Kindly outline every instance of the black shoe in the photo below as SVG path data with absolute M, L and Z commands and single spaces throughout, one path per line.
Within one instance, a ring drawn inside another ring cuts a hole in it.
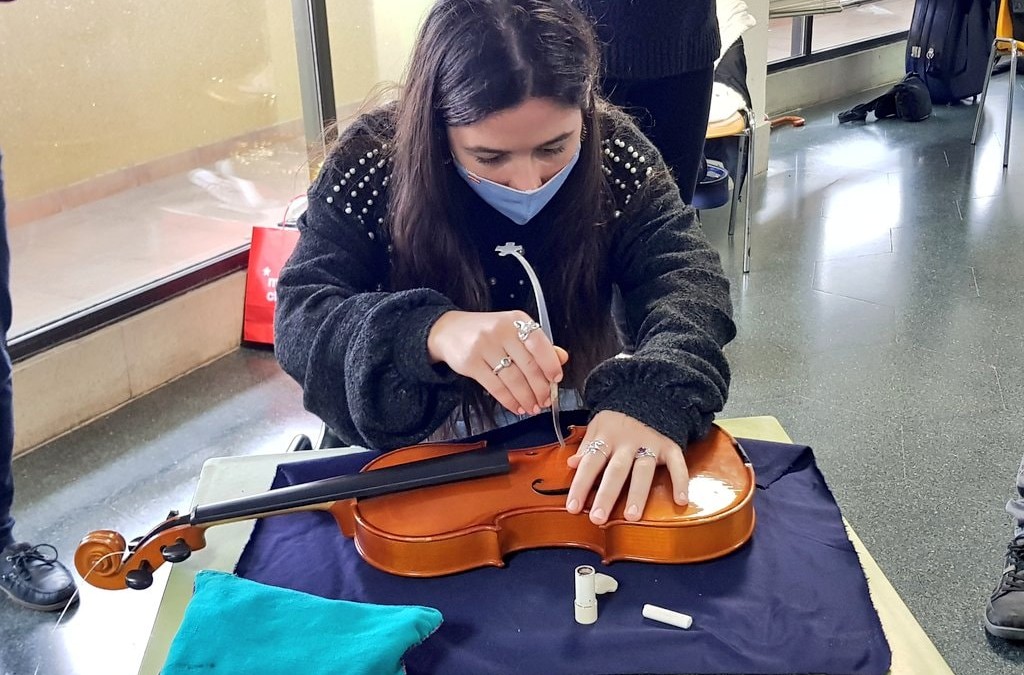
M 70 573 L 57 559 L 57 552 L 55 548 L 47 544 L 33 546 L 26 543 L 15 543 L 3 549 L 0 559 L 0 587 L 14 602 L 29 608 L 42 611 L 52 611 L 63 609 L 70 599 L 75 595 L 76 585 Z M 52 550 L 52 556 L 46 554 Z
M 1009 544 L 1006 560 L 1006 567 L 998 586 L 993 593 L 987 605 L 985 615 L 985 626 L 987 631 L 994 636 L 1010 640 L 1024 640 L 1024 535 L 1019 535 Z

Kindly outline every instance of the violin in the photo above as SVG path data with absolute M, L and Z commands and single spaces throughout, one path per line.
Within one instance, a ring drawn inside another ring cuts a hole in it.
M 308 510 L 329 511 L 367 563 L 386 572 L 409 577 L 436 577 L 489 565 L 503 567 L 505 556 L 515 551 L 545 547 L 581 547 L 600 554 L 605 564 L 625 560 L 659 563 L 691 563 L 723 556 L 742 546 L 752 535 L 755 522 L 753 499 L 755 484 L 752 466 L 737 442 L 721 428 L 714 425 L 706 437 L 686 447 L 686 460 L 690 475 L 689 504 L 680 507 L 673 501 L 671 480 L 666 467 L 658 466 L 642 518 L 636 522 L 624 519 L 625 491 L 616 503 L 606 524 L 594 525 L 587 516 L 593 492 L 581 514 L 569 514 L 563 506 L 574 472 L 565 461 L 578 450 L 587 427 L 573 425 L 564 446 L 556 443 L 509 451 L 489 447 L 485 441 L 470 444 L 426 443 L 391 451 L 371 460 L 360 473 L 271 490 L 261 494 L 197 507 L 185 515 L 172 514 L 152 531 L 128 544 L 120 533 L 103 529 L 85 536 L 75 552 L 75 566 L 88 583 L 103 589 L 145 588 L 152 584 L 154 570 L 165 562 L 179 562 L 205 546 L 205 529 L 219 524 Z

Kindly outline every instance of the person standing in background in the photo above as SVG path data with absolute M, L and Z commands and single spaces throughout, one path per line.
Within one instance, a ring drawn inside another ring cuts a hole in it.
M 715 61 L 720 55 L 720 38 L 714 0 L 576 0 L 590 14 L 603 49 L 604 72 L 603 89 L 607 98 L 636 117 L 639 127 L 661 153 L 676 178 L 684 202 L 690 205 L 699 177 L 711 99 Z
M 14 491 L 13 472 L 14 423 L 13 416 L 12 365 L 7 349 L 7 335 L 12 322 L 12 306 L 10 290 L 10 253 L 7 239 L 6 218 L 2 168 L 2 155 L 0 155 L 0 332 L 0 427 L 0 550 L 0 589 L 18 604 L 35 610 L 50 611 L 62 609 L 75 594 L 76 584 L 68 571 L 57 559 L 57 550 L 47 544 L 32 545 L 22 542 L 16 544 L 12 533 L 14 522 L 11 512 Z
M 1006 503 L 1006 511 L 1013 517 L 1015 526 L 1013 538 L 1008 546 L 1002 575 L 986 606 L 984 618 L 986 630 L 992 635 L 1009 640 L 1024 640 L 1024 458 L 1022 458 L 1016 481 L 1017 496 Z

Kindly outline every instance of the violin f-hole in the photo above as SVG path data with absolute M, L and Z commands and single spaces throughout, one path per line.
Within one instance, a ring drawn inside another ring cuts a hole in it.
M 546 496 L 554 496 L 567 495 L 569 491 L 570 487 L 558 488 L 550 488 L 552 489 L 541 488 L 540 485 L 544 483 L 544 479 L 539 478 L 532 481 L 531 488 L 538 494 Z

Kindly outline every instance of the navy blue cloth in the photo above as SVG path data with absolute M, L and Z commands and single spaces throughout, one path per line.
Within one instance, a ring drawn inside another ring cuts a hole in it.
M 887 672 L 892 658 L 856 554 L 846 534 L 838 508 L 808 447 L 742 440 L 758 475 L 755 502 L 757 523 L 753 539 L 739 551 L 714 561 L 683 566 L 619 562 L 604 567 L 595 553 L 576 549 L 545 549 L 508 555 L 506 568 L 484 568 L 442 578 L 416 579 L 388 575 L 364 563 L 328 513 L 300 513 L 259 520 L 235 572 L 251 580 L 332 598 L 384 604 L 417 604 L 440 609 L 445 621 L 434 635 L 406 655 L 408 673 L 819 673 L 870 674 Z M 599 596 L 599 620 L 589 627 L 574 623 L 574 567 L 588 563 L 619 580 L 617 592 Z M 280 487 L 356 471 L 375 454 L 368 453 L 280 466 L 273 487 Z M 686 632 L 643 619 L 640 611 L 646 602 L 693 615 L 693 627 Z M 489 433 L 504 444 L 513 442 L 518 429 L 530 421 Z M 534 446 L 539 430 L 535 423 L 519 447 Z
M 14 522 L 11 513 L 14 491 L 12 466 L 14 435 L 12 382 L 12 366 L 7 347 L 7 336 L 12 320 L 12 306 L 10 290 L 10 255 L 7 234 L 2 165 L 2 154 L 0 154 L 0 548 L 13 542 L 12 533 Z

